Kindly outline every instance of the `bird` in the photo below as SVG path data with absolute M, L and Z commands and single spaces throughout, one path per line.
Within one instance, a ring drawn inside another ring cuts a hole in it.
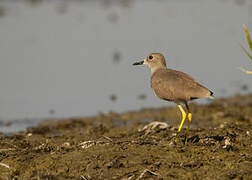
M 151 70 L 151 87 L 157 97 L 163 100 L 173 102 L 177 104 L 177 106 L 181 113 L 181 122 L 178 129 L 179 134 L 183 126 L 185 119 L 188 118 L 188 124 L 186 130 L 185 140 L 184 143 L 187 144 L 190 126 L 192 119 L 192 112 L 190 111 L 188 103 L 189 101 L 201 98 L 205 98 L 214 99 L 213 92 L 199 83 L 191 76 L 185 73 L 180 71 L 167 68 L 166 63 L 165 57 L 160 53 L 150 53 L 144 60 L 137 62 L 133 63 L 133 65 L 147 65 Z M 186 107 L 187 112 L 184 110 L 183 105 Z

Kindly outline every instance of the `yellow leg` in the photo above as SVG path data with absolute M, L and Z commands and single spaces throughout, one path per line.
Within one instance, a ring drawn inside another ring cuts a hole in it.
M 185 144 L 187 144 L 187 141 L 189 133 L 190 126 L 192 118 L 192 114 L 190 113 L 188 113 L 188 125 L 186 131 L 186 135 Z
M 186 118 L 186 114 L 184 110 L 181 105 L 178 105 L 179 110 L 180 110 L 182 115 L 182 119 L 179 127 L 178 132 L 180 132 L 183 126 L 184 122 Z

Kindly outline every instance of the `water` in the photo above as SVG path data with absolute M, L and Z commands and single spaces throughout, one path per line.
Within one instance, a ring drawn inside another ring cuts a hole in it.
M 121 3 L 114 1 L 47 1 L 33 5 L 19 1 L 1 1 L 1 7 L 6 8 L 4 15 L 0 17 L 0 117 L 3 123 L 13 120 L 24 119 L 81 116 L 88 116 L 112 110 L 118 112 L 139 109 L 145 107 L 157 107 L 171 104 L 157 99 L 150 88 L 150 70 L 145 67 L 133 67 L 131 63 L 141 60 L 151 52 L 161 52 L 165 55 L 168 66 L 188 73 L 204 85 L 214 91 L 217 97 L 231 95 L 237 93 L 242 93 L 241 86 L 245 84 L 250 87 L 247 92 L 251 92 L 251 77 L 240 72 L 236 67 L 243 66 L 252 69 L 252 65 L 237 43 L 247 44 L 241 24 L 246 23 L 249 29 L 252 29 L 252 3 L 248 1 L 223 0 L 145 1 L 141 1 L 120 1 Z M 146 95 L 146 99 L 137 98 L 141 95 Z M 6 130 L 3 126 L 0 131 Z

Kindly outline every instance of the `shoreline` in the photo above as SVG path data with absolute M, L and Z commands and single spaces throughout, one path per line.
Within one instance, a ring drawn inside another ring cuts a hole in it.
M 180 113 L 176 107 L 151 108 L 118 114 L 113 112 L 92 117 L 82 118 L 71 118 L 58 121 L 48 120 L 39 124 L 35 127 L 29 128 L 25 131 L 6 136 L 0 134 L 0 177 L 4 179 L 12 178 L 23 179 L 117 179 L 181 179 L 192 178 L 201 179 L 205 178 L 224 179 L 248 179 L 252 178 L 251 166 L 252 162 L 252 130 L 252 94 L 217 99 L 209 104 L 203 104 L 190 103 L 193 114 L 192 126 L 190 130 L 188 144 L 184 145 L 185 128 L 175 139 L 180 119 Z M 155 124 L 149 125 L 153 122 L 162 122 L 162 124 Z

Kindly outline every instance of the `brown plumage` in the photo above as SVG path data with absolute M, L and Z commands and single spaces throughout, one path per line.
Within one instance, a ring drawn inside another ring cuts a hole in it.
M 182 72 L 170 69 L 165 68 L 161 68 L 152 74 L 151 79 L 151 86 L 157 96 L 162 99 L 170 101 L 177 101 L 182 102 L 200 98 L 209 98 L 212 94 L 213 93 L 197 82 L 190 76 Z
M 133 65 L 139 65 L 144 64 L 149 66 L 151 70 L 151 86 L 156 95 L 163 100 L 172 101 L 176 103 L 182 114 L 182 120 L 178 132 L 180 132 L 187 115 L 189 120 L 186 133 L 185 143 L 187 143 L 188 133 L 191 121 L 192 115 L 189 109 L 188 103 L 187 102 L 194 99 L 203 98 L 213 98 L 213 92 L 208 89 L 197 82 L 189 75 L 180 71 L 169 69 L 166 66 L 165 58 L 162 54 L 158 53 L 153 53 L 149 55 L 148 54 L 147 58 L 142 61 L 134 63 Z M 184 103 L 189 114 L 186 114 L 180 103 Z

